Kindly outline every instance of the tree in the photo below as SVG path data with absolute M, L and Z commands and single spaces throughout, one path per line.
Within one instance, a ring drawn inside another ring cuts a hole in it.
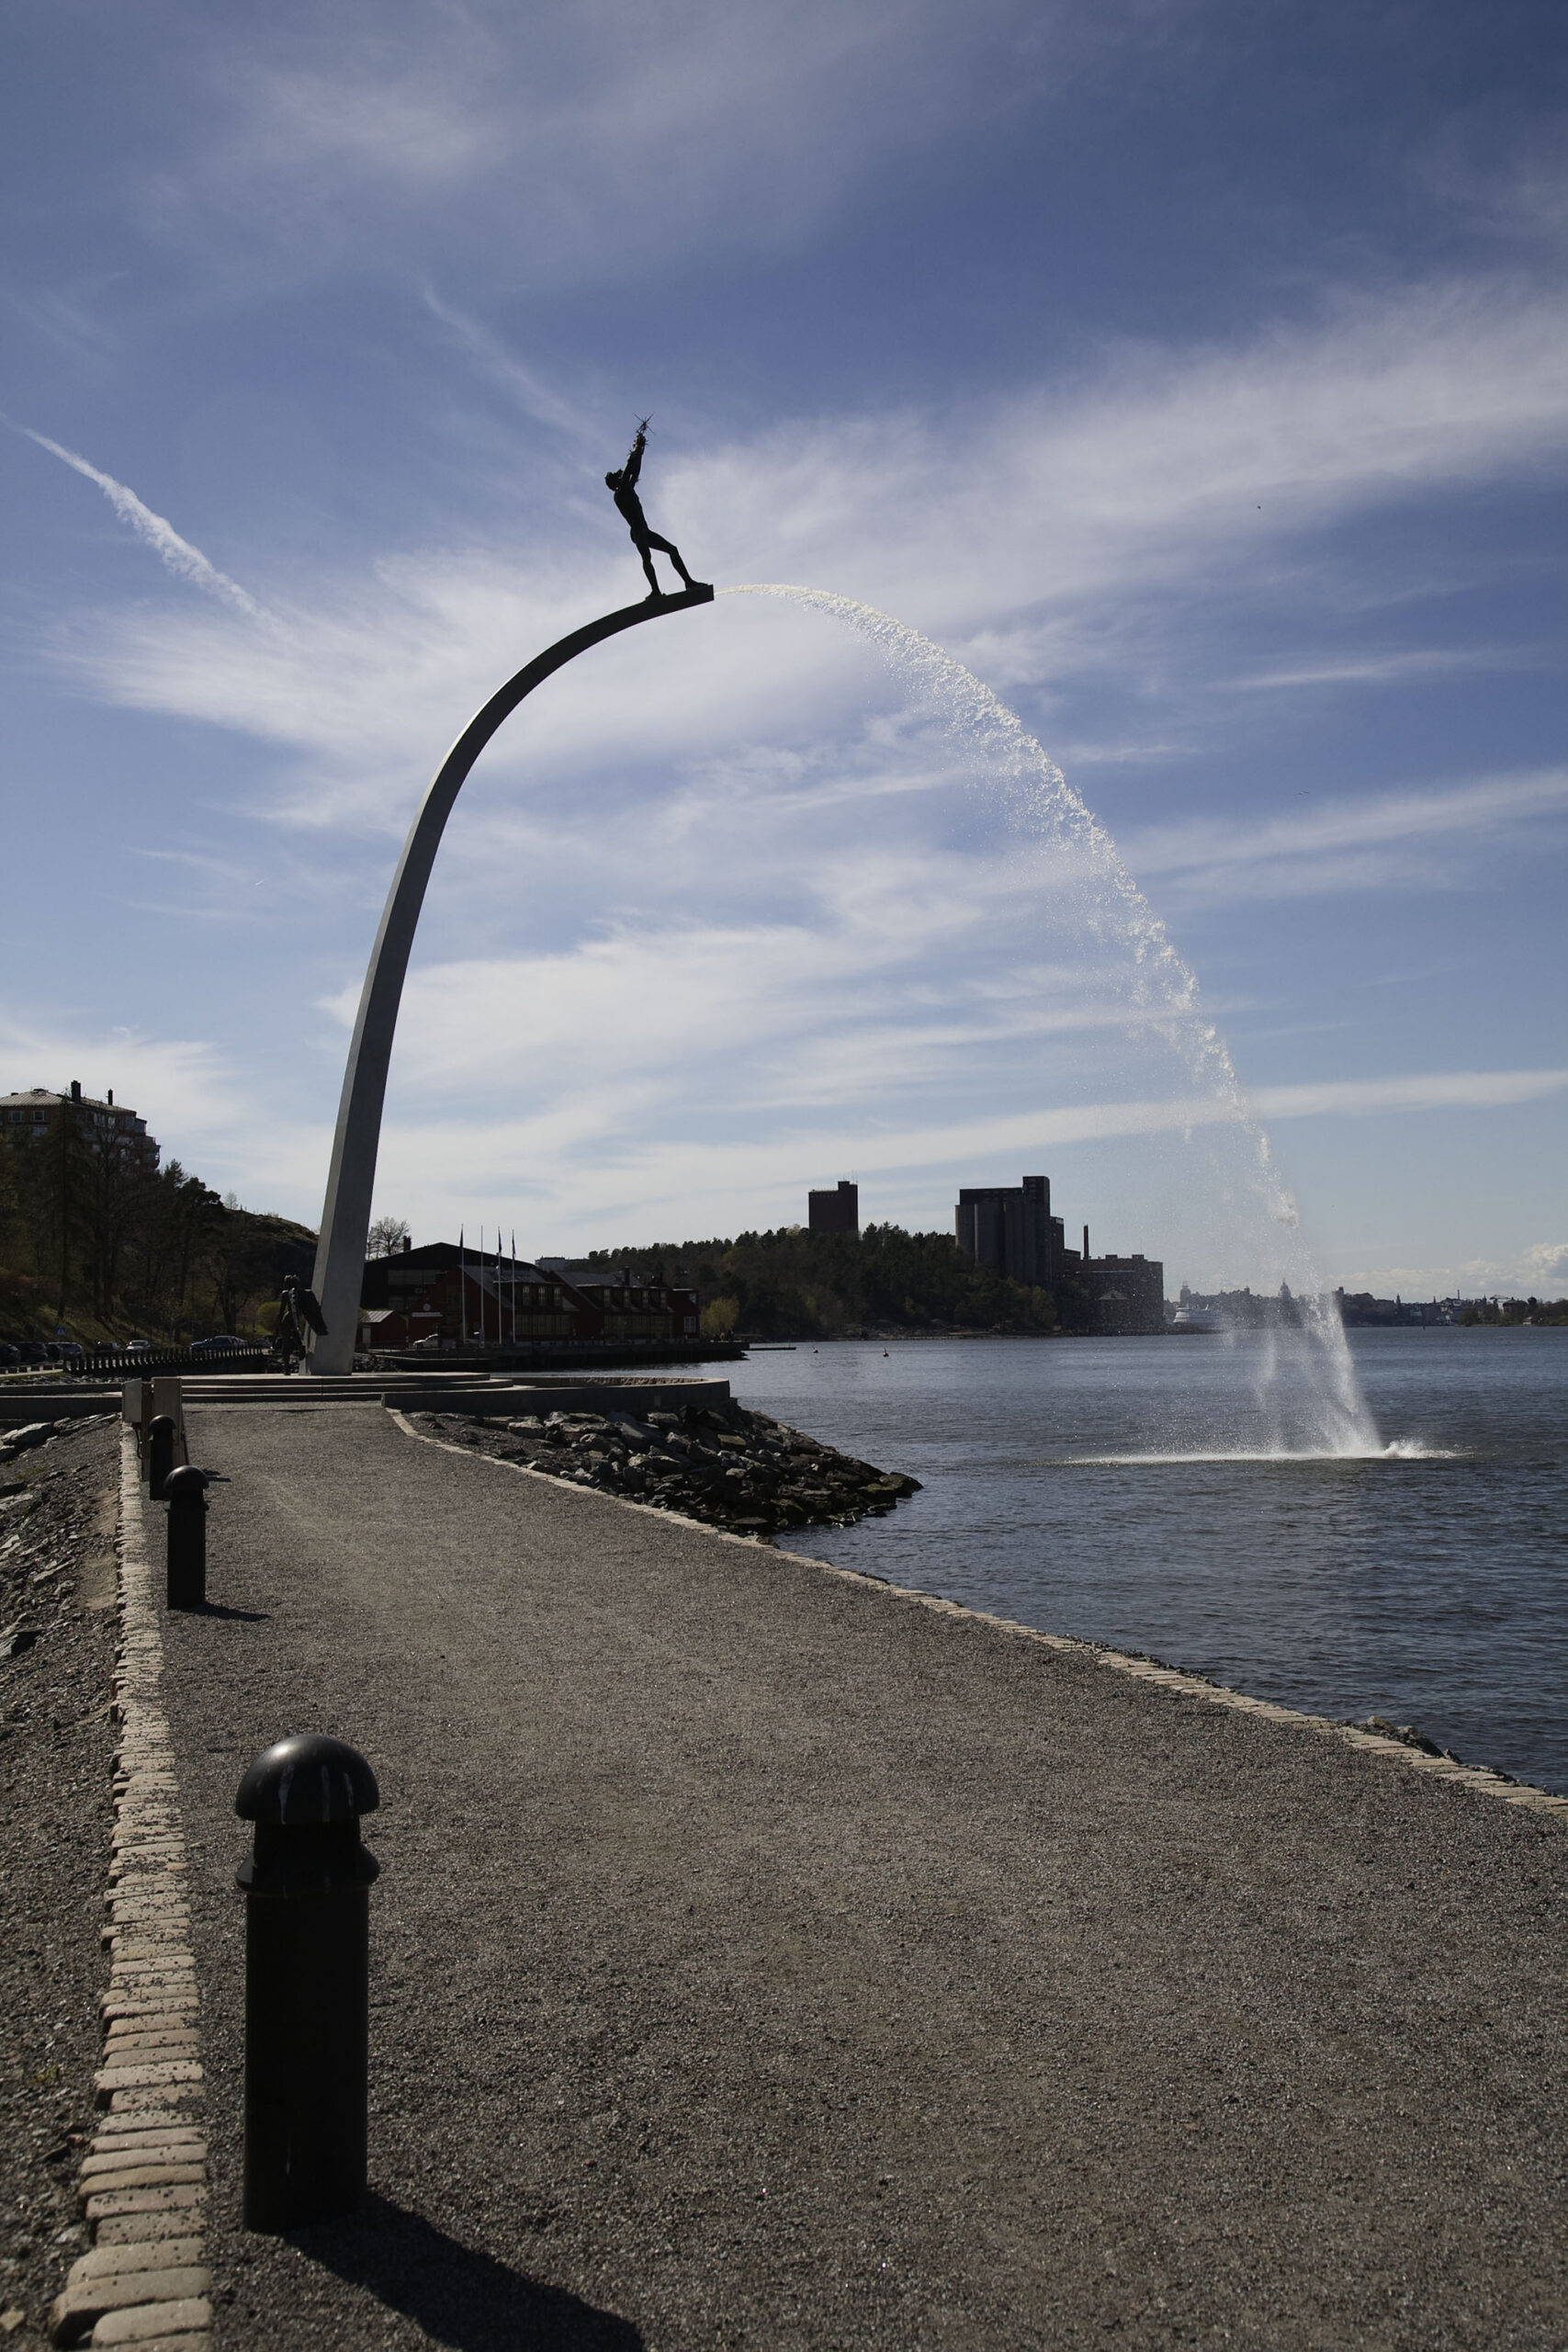
M 147 1208 L 153 1183 L 143 1166 L 122 1150 L 120 1138 L 111 1130 L 98 1130 L 89 1137 L 86 1159 L 84 1216 L 85 1275 L 90 1285 L 95 1314 L 106 1322 L 113 1317 L 120 1286 L 122 1261 L 130 1238 Z
M 44 1136 L 27 1140 L 14 1165 L 22 1224 L 28 1238 L 34 1272 L 49 1281 L 56 1292 L 56 1321 L 65 1319 L 73 1276 L 85 1234 L 86 1215 L 91 1187 L 91 1162 L 87 1140 L 74 1102 L 62 1102 Z
M 410 1229 L 402 1219 L 389 1215 L 374 1219 L 369 1227 L 367 1239 L 367 1255 L 372 1258 L 391 1256 L 401 1251 L 410 1236 Z

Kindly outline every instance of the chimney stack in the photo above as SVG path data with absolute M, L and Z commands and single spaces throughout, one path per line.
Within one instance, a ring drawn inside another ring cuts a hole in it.
M 1083 1261 L 1087 1270 L 1089 1261 L 1089 1229 L 1087 1224 L 1083 1227 Z
M 79 1102 L 83 1097 L 80 1080 L 73 1080 L 70 1085 L 70 1091 L 71 1098 L 73 1102 Z

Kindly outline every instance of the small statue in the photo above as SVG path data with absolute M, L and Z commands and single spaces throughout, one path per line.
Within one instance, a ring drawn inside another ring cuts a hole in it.
M 651 559 L 651 551 L 656 549 L 669 556 L 688 591 L 697 587 L 674 544 L 650 530 L 636 491 L 646 445 L 648 418 L 642 418 L 627 458 L 621 470 L 605 473 L 605 483 L 614 495 L 615 503 L 627 524 L 650 587 L 649 602 L 663 601 Z
M 312 1290 L 299 1283 L 298 1276 L 285 1275 L 281 1287 L 275 1345 L 286 1374 L 293 1373 L 298 1363 L 308 1360 L 315 1336 L 325 1335 L 326 1328 L 318 1301 Z

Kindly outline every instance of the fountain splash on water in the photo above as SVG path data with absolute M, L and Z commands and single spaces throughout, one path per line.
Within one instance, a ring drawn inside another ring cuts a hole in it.
M 1088 919 L 1092 933 L 1122 948 L 1129 1021 L 1161 1036 L 1184 1066 L 1197 1098 L 1244 1141 L 1247 1182 L 1272 1226 L 1290 1235 L 1296 1323 L 1269 1333 L 1256 1367 L 1257 1398 L 1268 1455 L 1380 1456 L 1387 1453 L 1362 1393 L 1339 1317 L 1301 1240 L 1297 1207 L 1277 1168 L 1268 1135 L 1251 1112 L 1225 1041 L 1201 1010 L 1197 977 L 1174 948 L 1161 922 L 1122 862 L 1111 836 L 1013 712 L 968 669 L 917 631 L 880 610 L 828 591 L 784 583 L 744 583 L 719 592 L 784 598 L 839 618 L 867 638 L 980 766 L 1017 830 L 1071 854 L 1088 879 Z

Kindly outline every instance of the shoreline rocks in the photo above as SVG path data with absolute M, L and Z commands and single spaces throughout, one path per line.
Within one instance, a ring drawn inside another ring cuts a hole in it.
M 107 1967 L 100 1944 L 111 1832 L 114 1734 L 109 1712 L 115 1658 L 116 1523 L 118 1457 L 111 1423 L 73 1421 L 34 1442 L 25 1477 L 0 1476 L 0 1794 L 6 1798 L 0 1838 L 0 1882 L 5 1887 L 5 1933 L 0 1938 L 0 2007 L 8 2029 L 0 2051 L 0 2343 L 39 2346 L 48 2340 L 48 2309 L 85 2240 L 75 2169 L 94 2131 L 93 2075 L 102 2057 L 96 2004 Z
M 688 1516 L 735 1532 L 770 1536 L 783 1530 L 811 1525 L 849 1525 L 868 1515 L 885 1513 L 919 1488 L 919 1481 L 840 1453 L 763 1413 L 732 1404 L 722 1409 L 702 1407 L 637 1415 L 629 1407 L 606 1414 L 581 1410 L 497 1421 L 477 1416 L 421 1413 L 412 1418 L 434 1434 L 549 1475 Z

